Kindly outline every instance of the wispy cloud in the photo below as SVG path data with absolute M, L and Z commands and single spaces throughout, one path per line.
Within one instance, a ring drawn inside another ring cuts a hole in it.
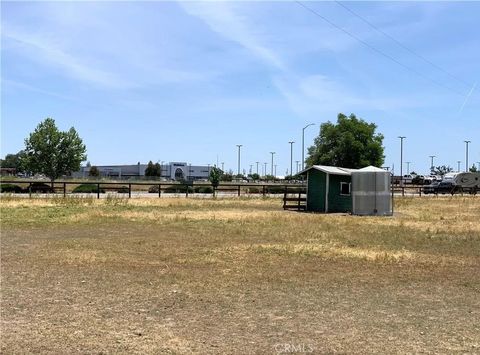
M 86 82 L 110 88 L 129 88 L 134 86 L 134 84 L 113 73 L 101 68 L 96 67 L 93 63 L 83 60 L 78 56 L 74 56 L 63 49 L 52 40 L 42 35 L 18 31 L 18 30 L 7 29 L 3 34 L 4 38 L 14 42 L 13 44 L 19 49 L 28 52 L 30 58 L 62 70 L 64 74 L 76 79 Z
M 267 65 L 273 69 L 287 70 L 287 66 L 274 50 L 262 41 L 262 36 L 258 28 L 254 30 L 252 24 L 246 16 L 242 16 L 238 11 L 235 11 L 235 3 L 219 2 L 212 3 L 192 2 L 180 2 L 180 4 L 187 13 L 200 19 L 215 32 L 225 38 L 239 44 L 248 50 L 257 57 L 264 61 Z

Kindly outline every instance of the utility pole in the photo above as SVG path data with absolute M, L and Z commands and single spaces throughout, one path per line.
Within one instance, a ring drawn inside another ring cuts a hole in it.
M 292 141 L 287 142 L 290 144 L 291 155 L 290 164 L 290 176 L 293 176 L 293 144 L 296 142 Z
M 240 153 L 242 145 L 237 145 L 238 149 L 238 165 L 237 176 L 240 175 L 240 154 L 242 153 Z
M 275 152 L 270 152 L 271 156 L 271 175 L 274 176 L 274 156 Z
M 466 143 L 466 161 L 465 168 L 466 166 L 465 172 L 468 172 L 469 171 L 468 156 L 468 147 L 469 143 L 472 143 L 470 142 L 472 141 L 468 140 L 463 141 Z
M 400 159 L 401 159 L 400 164 L 400 176 L 401 186 L 403 186 L 404 179 L 403 178 L 403 140 L 407 137 L 403 136 L 399 136 L 401 142 L 401 146 Z M 403 188 L 402 191 L 403 193 Z
M 428 156 L 431 158 L 431 162 L 430 171 L 432 172 L 434 168 L 434 159 L 436 156 L 434 155 L 430 155 L 432 156 Z
M 304 170 L 304 161 L 305 163 L 304 154 L 304 150 L 305 152 L 304 145 L 304 135 L 305 129 L 309 127 L 309 126 L 316 125 L 313 123 L 311 123 L 302 128 L 302 134 L 302 170 Z

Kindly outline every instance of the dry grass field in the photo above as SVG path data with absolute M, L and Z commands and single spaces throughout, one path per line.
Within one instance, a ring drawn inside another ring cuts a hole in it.
M 480 197 L 396 198 L 396 215 L 392 217 L 364 217 L 314 214 L 283 211 L 279 199 L 82 199 L 17 199 L 6 196 L 1 198 L 1 352 L 5 354 L 24 353 L 68 354 L 132 353 L 269 354 L 294 352 L 313 353 L 379 353 L 383 354 L 426 353 L 480 353 Z

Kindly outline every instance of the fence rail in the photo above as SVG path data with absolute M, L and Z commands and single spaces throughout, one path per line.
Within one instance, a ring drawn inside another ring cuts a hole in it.
M 45 180 L 29 180 L 25 181 L 13 180 L 0 180 L 1 188 L 1 192 L 24 193 L 32 197 L 32 194 L 40 193 L 45 194 L 61 194 L 65 197 L 69 194 L 84 194 L 95 195 L 98 199 L 103 195 L 110 191 L 125 195 L 131 198 L 133 194 L 145 193 L 154 194 L 160 197 L 164 194 L 183 194 L 187 197 L 197 194 L 210 194 L 213 196 L 220 194 L 226 194 L 239 196 L 246 195 L 259 195 L 263 196 L 284 194 L 287 188 L 305 188 L 305 185 L 299 184 L 262 184 L 254 183 L 220 184 L 216 189 L 209 183 L 139 182 L 72 181 L 54 181 L 53 183 Z M 81 185 L 83 189 L 77 189 Z

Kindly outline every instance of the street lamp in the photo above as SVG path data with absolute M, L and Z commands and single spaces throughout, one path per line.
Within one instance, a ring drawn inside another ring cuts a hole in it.
M 304 170 L 304 161 L 305 163 L 304 154 L 304 135 L 305 129 L 309 127 L 310 126 L 315 125 L 315 123 L 311 123 L 302 128 L 302 134 L 302 170 Z
M 237 145 L 238 149 L 238 165 L 237 176 L 241 175 L 240 174 L 240 152 L 242 145 Z
M 472 142 L 468 140 L 463 141 L 466 143 L 466 161 L 465 168 L 466 166 L 465 172 L 468 172 L 469 171 L 468 158 L 468 144 Z
M 290 144 L 291 155 L 290 164 L 290 176 L 293 176 L 293 170 L 292 172 L 293 168 L 293 144 L 296 142 L 292 141 L 287 142 Z
M 436 156 L 434 155 L 429 156 L 431 159 L 431 165 L 430 170 L 433 171 L 434 167 L 434 159 Z
M 274 156 L 275 152 L 270 152 L 271 156 L 271 175 L 274 176 Z
M 409 161 L 405 162 L 407 165 L 407 174 L 410 174 L 410 166 L 411 162 Z
M 400 137 L 401 143 L 401 147 L 400 160 L 401 158 L 400 167 L 400 179 L 402 187 L 403 185 L 403 140 L 407 137 L 405 136 L 398 136 L 399 139 Z

